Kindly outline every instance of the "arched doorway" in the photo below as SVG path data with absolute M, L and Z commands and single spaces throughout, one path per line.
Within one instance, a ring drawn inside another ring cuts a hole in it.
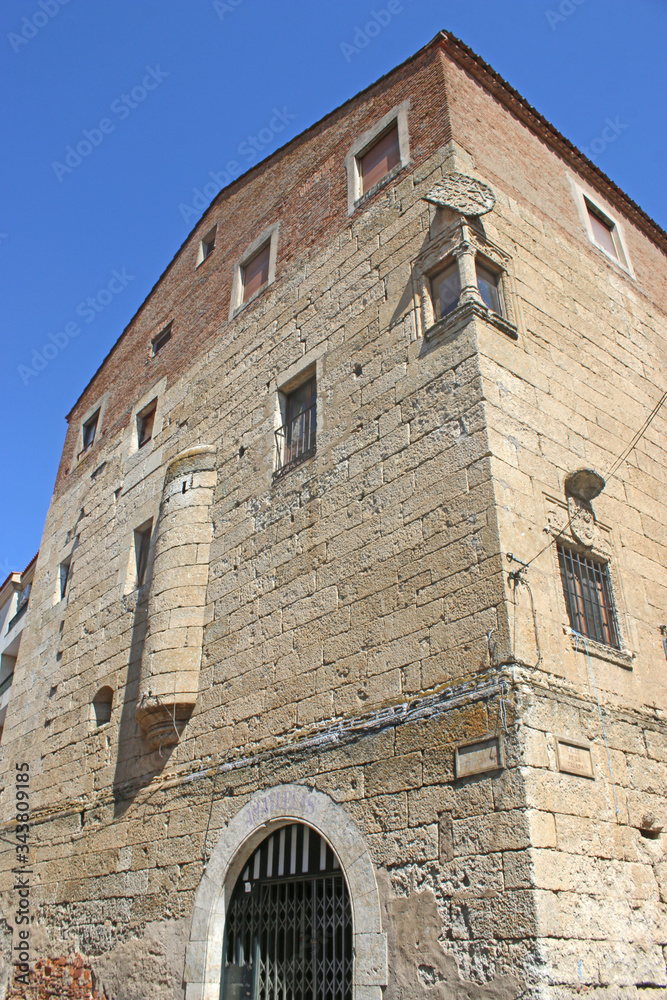
M 256 847 L 237 879 L 228 905 L 223 950 L 221 1000 L 351 1000 L 353 979 L 353 936 L 351 907 L 346 882 L 337 856 L 323 837 L 307 824 L 291 823 L 274 830 Z

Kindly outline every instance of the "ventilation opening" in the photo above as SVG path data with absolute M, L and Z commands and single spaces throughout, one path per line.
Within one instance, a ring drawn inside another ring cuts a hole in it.
M 95 696 L 92 703 L 93 711 L 93 720 L 94 724 L 97 728 L 109 722 L 111 717 L 113 698 L 113 691 L 110 687 L 106 686 L 100 689 Z

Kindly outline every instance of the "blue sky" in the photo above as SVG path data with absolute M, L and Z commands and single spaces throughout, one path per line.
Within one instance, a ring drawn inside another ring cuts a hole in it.
M 667 197 L 663 178 L 667 152 L 664 100 L 667 89 L 666 0 L 397 0 L 363 0 L 281 0 L 3 0 L 0 9 L 0 58 L 3 154 L 1 162 L 0 256 L 3 301 L 0 313 L 3 489 L 0 493 L 0 578 L 26 565 L 39 546 L 66 428 L 65 415 L 189 232 L 198 209 L 223 182 L 230 160 L 244 170 L 412 54 L 443 28 L 463 39 L 574 143 L 589 150 L 596 163 L 661 225 L 667 229 Z M 601 137 L 608 118 L 617 123 L 617 138 L 607 144 Z M 269 135 L 276 108 L 282 113 L 281 130 Z M 365 35 L 364 27 L 376 14 L 381 26 Z M 83 141 L 84 157 L 67 151 Z

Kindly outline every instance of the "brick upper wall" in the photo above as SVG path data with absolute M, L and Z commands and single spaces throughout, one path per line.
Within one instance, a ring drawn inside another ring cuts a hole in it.
M 165 376 L 170 384 L 220 336 L 234 337 L 235 319 L 228 321 L 234 267 L 253 240 L 270 225 L 280 222 L 276 281 L 292 279 L 307 260 L 348 225 L 345 157 L 353 142 L 395 106 L 409 99 L 411 164 L 406 170 L 414 170 L 451 138 L 441 64 L 437 51 L 427 49 L 296 139 L 223 190 L 195 228 L 68 415 L 69 426 L 56 484 L 56 495 L 64 488 L 74 456 L 81 417 L 106 393 L 110 394 L 100 432 L 114 434 L 127 423 L 134 402 Z M 195 268 L 201 238 L 217 223 L 216 249 L 201 268 Z M 169 347 L 150 359 L 150 340 L 171 320 L 174 329 Z M 394 183 L 399 183 L 406 174 L 402 170 Z

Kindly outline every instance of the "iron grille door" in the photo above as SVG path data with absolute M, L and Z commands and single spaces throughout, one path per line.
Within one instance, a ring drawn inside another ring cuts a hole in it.
M 267 838 L 254 853 L 234 889 L 227 917 L 221 997 L 225 1000 L 351 1000 L 353 963 L 351 910 L 345 881 L 336 857 L 326 843 L 310 828 L 294 824 Z

